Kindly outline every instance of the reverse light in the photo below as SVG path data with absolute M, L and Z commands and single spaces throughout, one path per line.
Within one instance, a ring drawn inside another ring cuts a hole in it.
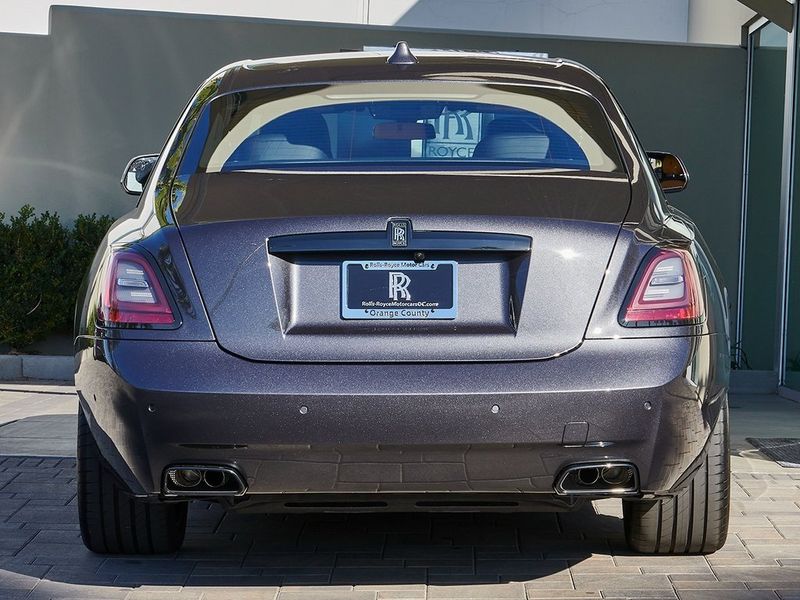
M 694 260 L 689 251 L 680 249 L 658 249 L 649 255 L 642 273 L 634 284 L 633 292 L 629 294 L 626 306 L 623 310 L 620 321 L 623 326 L 632 327 L 673 326 L 701 323 L 705 315 L 699 275 Z
M 174 325 L 176 321 L 172 308 L 153 268 L 143 256 L 130 250 L 113 252 L 106 272 L 99 312 L 103 324 L 107 326 Z

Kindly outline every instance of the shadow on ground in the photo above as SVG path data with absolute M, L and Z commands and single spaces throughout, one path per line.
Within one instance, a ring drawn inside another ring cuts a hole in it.
M 0 425 L 0 455 L 57 456 L 74 456 L 76 449 L 77 427 L 77 420 L 75 414 L 46 414 L 17 419 Z
M 214 503 L 192 502 L 185 545 L 177 554 L 150 557 L 100 556 L 88 552 L 82 545 L 78 531 L 73 458 L 40 458 L 6 457 L 0 463 L 0 598 L 5 590 L 27 597 L 67 597 L 71 594 L 89 595 L 85 586 L 105 586 L 103 596 L 142 586 L 188 586 L 195 588 L 274 586 L 371 586 L 378 590 L 397 584 L 463 585 L 545 581 L 550 586 L 572 588 L 569 568 L 592 556 L 613 566 L 612 554 L 625 554 L 621 519 L 596 513 L 589 503 L 572 513 L 442 514 L 297 514 L 267 515 L 226 512 Z

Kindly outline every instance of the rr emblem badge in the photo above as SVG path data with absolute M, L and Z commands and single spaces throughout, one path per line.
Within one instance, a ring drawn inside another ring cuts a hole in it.
M 394 301 L 403 300 L 409 301 L 411 298 L 408 288 L 411 282 L 410 277 L 403 273 L 399 272 L 389 271 L 389 298 Z
M 408 246 L 409 236 L 410 222 L 406 220 L 389 221 L 389 228 L 391 243 L 391 247 L 404 247 Z

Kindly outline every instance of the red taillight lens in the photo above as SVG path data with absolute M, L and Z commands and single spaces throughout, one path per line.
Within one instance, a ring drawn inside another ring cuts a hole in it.
M 126 250 L 113 253 L 105 275 L 105 281 L 99 310 L 101 319 L 104 325 L 174 325 L 176 320 L 169 302 L 153 269 L 144 257 L 130 250 Z
M 636 283 L 621 316 L 621 324 L 628 327 L 669 326 L 695 324 L 703 321 L 705 313 L 699 276 L 694 260 L 688 250 L 670 249 L 660 249 L 649 255 L 642 274 Z

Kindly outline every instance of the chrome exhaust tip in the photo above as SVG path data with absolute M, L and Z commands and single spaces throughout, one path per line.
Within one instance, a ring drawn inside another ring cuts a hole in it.
M 600 470 L 596 467 L 579 468 L 576 472 L 576 478 L 581 485 L 588 486 L 594 485 L 600 478 Z
M 245 494 L 247 489 L 244 479 L 237 470 L 231 467 L 207 465 L 185 465 L 168 467 L 165 471 L 163 481 L 163 495 L 168 497 L 189 496 L 241 496 Z
M 557 494 L 564 495 L 617 496 L 634 495 L 639 493 L 638 471 L 632 463 L 615 462 L 577 464 L 571 465 L 565 468 L 557 479 L 554 487 Z
M 202 472 L 196 469 L 171 469 L 168 473 L 170 479 L 173 485 L 177 488 L 183 488 L 187 489 L 197 487 L 203 480 L 203 476 Z
M 203 482 L 212 489 L 216 489 L 221 487 L 225 484 L 227 477 L 225 472 L 221 470 L 206 470 L 203 475 Z
M 633 477 L 633 473 L 630 467 L 615 465 L 617 466 L 603 467 L 600 471 L 600 476 L 603 482 L 612 486 L 623 486 L 629 483 Z

